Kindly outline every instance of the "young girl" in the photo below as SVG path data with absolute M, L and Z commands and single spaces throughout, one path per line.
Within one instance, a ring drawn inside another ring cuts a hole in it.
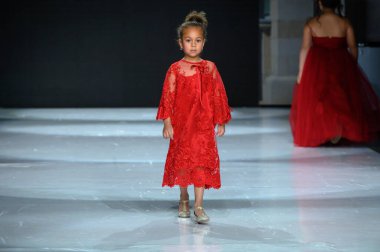
M 190 218 L 189 204 L 188 185 L 194 184 L 195 203 L 194 210 L 195 219 L 199 223 L 206 223 L 210 220 L 203 208 L 203 199 L 204 189 L 213 188 L 217 189 L 221 187 L 219 167 L 219 159 L 215 136 L 223 136 L 225 131 L 225 125 L 231 118 L 230 109 L 222 80 L 215 64 L 200 57 L 206 40 L 206 29 L 208 23 L 204 12 L 193 11 L 186 16 L 185 21 L 177 28 L 179 45 L 184 54 L 182 59 L 172 64 L 167 72 L 156 119 L 164 120 L 163 137 L 170 138 L 170 144 L 167 156 L 162 186 L 168 186 L 172 187 L 176 185 L 180 186 L 179 217 Z M 217 132 L 214 131 L 217 124 Z
M 290 117 L 290 121 L 294 138 L 294 143 L 299 146 L 317 146 L 329 141 L 336 143 L 342 138 L 357 142 L 367 142 L 375 139 L 380 131 L 380 102 L 366 77 L 357 64 L 358 55 L 353 28 L 348 21 L 340 15 L 340 0 L 319 0 L 320 14 L 308 21 L 304 28 L 303 41 L 300 56 L 300 64 L 298 78 L 294 93 Z

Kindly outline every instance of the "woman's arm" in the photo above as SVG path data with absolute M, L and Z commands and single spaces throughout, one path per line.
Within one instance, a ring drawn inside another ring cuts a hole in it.
M 346 35 L 347 43 L 349 51 L 353 58 L 357 61 L 358 57 L 358 51 L 357 47 L 356 42 L 354 31 L 352 26 L 347 20 L 347 26 Z
M 299 70 L 297 78 L 297 83 L 299 84 L 301 79 L 304 65 L 305 61 L 308 51 L 312 45 L 312 35 L 311 30 L 308 24 L 307 23 L 304 27 L 303 36 L 302 46 L 301 47 L 299 59 Z

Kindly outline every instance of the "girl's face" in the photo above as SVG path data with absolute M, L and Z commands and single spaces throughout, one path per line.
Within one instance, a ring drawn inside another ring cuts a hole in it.
M 188 27 L 183 30 L 183 34 L 182 39 L 179 39 L 179 43 L 181 48 L 183 49 L 185 56 L 185 58 L 195 60 L 199 59 L 205 43 L 205 40 L 203 36 L 203 31 L 201 27 Z

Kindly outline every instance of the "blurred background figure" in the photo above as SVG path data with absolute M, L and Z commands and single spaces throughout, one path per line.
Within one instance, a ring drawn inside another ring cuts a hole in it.
M 358 53 L 353 28 L 349 21 L 341 15 L 341 0 L 318 0 L 320 12 L 306 23 L 303 33 L 303 40 L 300 54 L 299 71 L 295 88 L 290 118 L 291 125 L 295 144 L 301 146 L 317 146 L 329 141 L 336 144 L 342 137 L 355 142 L 368 142 L 375 139 L 380 131 L 380 102 L 366 77 L 357 64 Z

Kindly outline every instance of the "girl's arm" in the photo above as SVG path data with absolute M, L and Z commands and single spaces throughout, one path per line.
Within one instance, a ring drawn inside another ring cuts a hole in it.
M 347 21 L 347 25 L 348 25 L 346 33 L 346 38 L 349 51 L 353 58 L 357 61 L 358 57 L 358 51 L 356 43 L 356 41 L 353 28 L 351 24 Z
M 228 103 L 228 99 L 227 96 L 222 79 L 215 65 L 214 64 L 213 75 L 213 80 L 215 85 L 214 88 L 214 93 L 213 97 L 214 101 L 213 100 L 214 106 L 214 111 L 213 120 L 215 125 L 218 125 L 218 128 L 217 135 L 223 136 L 224 132 L 225 127 L 223 126 L 231 120 L 231 110 Z
M 311 30 L 308 24 L 307 23 L 304 27 L 303 36 L 302 46 L 301 47 L 299 59 L 299 70 L 297 78 L 297 83 L 299 84 L 301 79 L 304 65 L 307 54 L 309 50 L 312 45 L 312 37 Z
M 171 122 L 171 118 L 169 117 L 163 120 L 164 124 L 163 132 L 163 136 L 165 139 L 170 138 L 172 141 L 174 138 L 174 133 L 173 128 Z
M 219 137 L 223 136 L 225 132 L 225 126 L 223 123 L 222 125 L 218 125 L 217 127 L 217 131 L 216 135 Z
M 176 79 L 175 72 L 171 66 L 167 72 L 164 82 L 162 93 L 160 102 L 156 118 L 158 120 L 163 120 L 164 124 L 163 133 L 163 138 L 169 138 L 173 140 L 174 134 L 172 125 L 172 121 L 174 101 L 176 86 Z

